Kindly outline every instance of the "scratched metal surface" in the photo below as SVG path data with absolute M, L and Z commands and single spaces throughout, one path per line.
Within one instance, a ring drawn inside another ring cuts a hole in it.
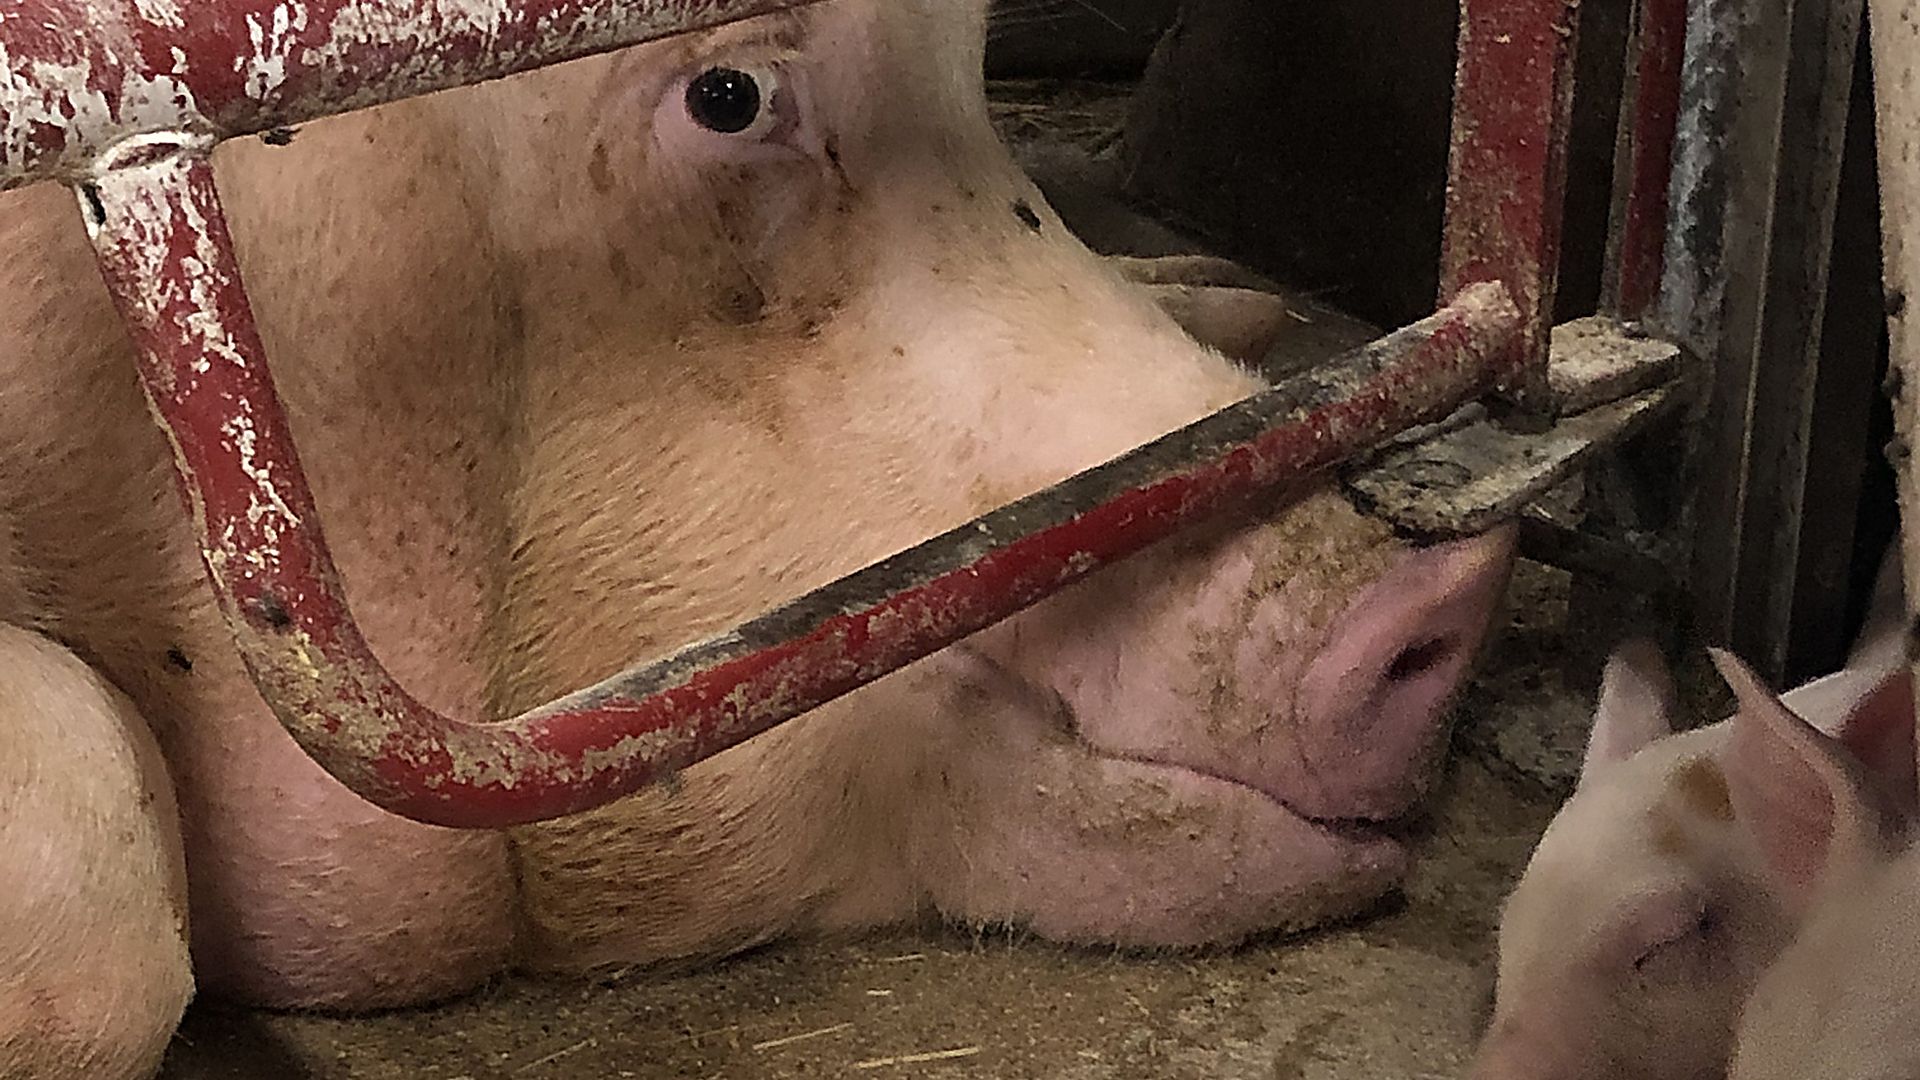
M 1620 125 L 1614 199 L 1601 306 L 1622 319 L 1640 319 L 1657 303 L 1663 275 L 1688 19 L 1686 0 L 1637 0 Z
M 1479 282 L 1500 281 L 1510 290 L 1525 319 L 1514 372 L 1504 389 L 1537 412 L 1550 411 L 1552 398 L 1546 386 L 1548 343 L 1560 266 L 1578 29 L 1578 0 L 1463 0 L 1441 273 L 1442 301 Z
M 130 135 L 169 130 L 219 138 L 255 133 L 438 90 L 480 82 L 539 66 L 805 3 L 801 0 L 0 0 L 0 190 L 43 179 L 80 179 L 99 155 Z

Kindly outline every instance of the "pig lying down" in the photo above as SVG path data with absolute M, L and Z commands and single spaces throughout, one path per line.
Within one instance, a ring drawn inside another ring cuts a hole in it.
M 1673 1079 L 1724 1078 L 1742 1004 L 1804 918 L 1815 885 L 1804 805 L 1815 796 L 1797 756 L 1784 750 L 1778 734 L 1788 718 L 1835 759 L 1851 761 L 1861 819 L 1879 835 L 1910 817 L 1916 805 L 1914 727 L 1896 549 L 1885 570 L 1878 610 L 1844 670 L 1776 697 L 1737 658 L 1715 656 L 1739 703 L 1735 716 L 1709 727 L 1675 732 L 1671 685 L 1657 652 L 1643 643 L 1623 647 L 1608 664 L 1579 788 L 1551 823 L 1502 915 L 1495 1013 L 1472 1070 L 1476 1080 Z
M 1480 639 L 1512 558 L 1507 534 L 1416 550 L 1324 488 L 1159 548 L 1007 623 L 647 791 L 596 812 L 503 835 L 438 831 L 376 812 L 309 764 L 255 696 L 203 584 L 196 552 L 68 193 L 36 187 L 0 200 L 0 515 L 14 541 L 0 579 L 20 581 L 0 616 L 0 951 L 0 1074 L 34 1078 L 149 1074 L 192 987 L 258 1005 L 359 1009 L 434 1001 L 508 970 L 580 972 L 726 954 L 782 935 L 859 928 L 931 913 L 970 923 L 1016 923 L 1065 941 L 1184 947 L 1317 922 L 1370 903 L 1401 875 L 1408 855 L 1386 824 L 1414 807 L 1444 750 L 1443 706 Z M 985 2 L 846 0 L 313 126 L 286 149 L 229 144 L 218 163 L 258 315 L 354 608 L 376 652 L 431 707 L 462 714 L 512 714 L 752 615 L 1249 395 L 1255 379 L 1181 331 L 1147 295 L 1069 237 L 990 131 L 980 74 Z

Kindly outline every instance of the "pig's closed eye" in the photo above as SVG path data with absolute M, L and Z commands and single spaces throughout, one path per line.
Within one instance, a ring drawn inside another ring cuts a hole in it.
M 771 72 L 716 66 L 701 72 L 688 82 L 684 96 L 687 115 L 698 126 L 713 133 L 751 140 L 765 137 L 778 121 L 775 99 L 779 89 L 778 82 Z
M 1633 967 L 1636 972 L 1643 972 L 1651 965 L 1665 957 L 1677 954 L 1712 937 L 1717 932 L 1717 920 L 1712 909 L 1701 909 L 1691 922 L 1678 932 L 1670 935 L 1650 945 L 1634 960 Z

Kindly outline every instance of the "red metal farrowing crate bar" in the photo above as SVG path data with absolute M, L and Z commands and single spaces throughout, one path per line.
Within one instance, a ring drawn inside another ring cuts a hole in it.
M 1162 439 L 678 653 L 503 722 L 443 717 L 423 707 L 386 673 L 353 622 L 270 376 L 218 200 L 208 155 L 217 142 L 795 5 L 781 0 L 0 0 L 0 188 L 57 179 L 75 187 L 108 284 L 139 353 L 140 376 L 171 443 L 211 584 L 264 699 L 317 762 L 373 803 L 424 822 L 494 828 L 581 811 L 660 779 L 988 626 L 1202 518 L 1260 495 L 1276 495 L 1497 387 L 1540 409 L 1560 228 L 1574 40 L 1574 0 L 1465 0 L 1443 306 L 1434 316 Z

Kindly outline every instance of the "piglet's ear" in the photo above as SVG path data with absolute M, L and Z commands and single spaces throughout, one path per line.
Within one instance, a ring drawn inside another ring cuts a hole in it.
M 1734 812 L 1754 836 L 1788 911 L 1802 910 L 1816 887 L 1831 875 L 1852 869 L 1873 857 L 1880 844 L 1881 818 L 1865 770 L 1841 741 L 1824 734 L 1791 711 L 1744 662 L 1729 653 L 1714 649 L 1711 656 L 1739 702 L 1726 764 L 1726 778 Z
M 1886 673 L 1847 713 L 1833 734 L 1871 776 L 1889 808 L 1894 810 L 1904 819 L 1920 814 L 1920 777 L 1916 776 L 1916 727 L 1912 671 L 1903 661 Z
M 1605 668 L 1581 777 L 1584 784 L 1595 771 L 1630 757 L 1655 740 L 1671 735 L 1675 695 L 1670 674 L 1658 648 L 1649 641 L 1635 638 L 1616 647 Z

